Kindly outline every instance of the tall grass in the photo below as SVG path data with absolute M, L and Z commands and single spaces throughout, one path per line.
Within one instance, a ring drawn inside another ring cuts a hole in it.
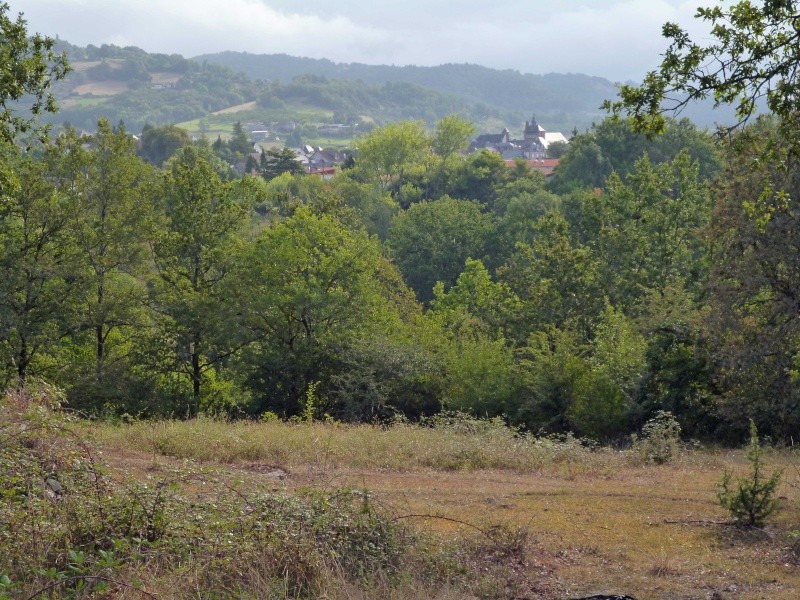
M 476 545 L 468 540 L 444 543 L 414 532 L 407 524 L 372 505 L 368 494 L 342 490 L 325 491 L 301 490 L 289 494 L 227 481 L 224 471 L 184 467 L 134 480 L 101 464 L 92 446 L 84 440 L 79 427 L 58 410 L 58 399 L 19 391 L 0 398 L 0 600 L 44 598 L 251 598 L 302 599 L 467 598 L 477 583 L 499 592 L 488 597 L 506 598 L 516 594 L 506 581 L 509 573 L 521 578 L 527 550 L 526 536 L 514 531 L 486 534 Z M 164 423 L 157 427 L 138 425 L 123 429 L 131 438 L 163 443 L 164 437 L 153 437 L 155 431 L 175 433 L 188 450 L 190 441 L 204 449 L 199 434 L 216 431 L 218 447 L 227 445 L 220 435 L 221 422 L 201 421 L 191 424 Z M 237 426 L 235 431 L 277 431 L 276 426 Z M 311 434 L 328 429 L 317 426 L 298 428 Z M 101 428 L 101 433 L 115 434 L 112 428 Z M 515 560 L 510 568 L 506 556 Z
M 92 429 L 97 440 L 110 447 L 131 448 L 177 458 L 219 463 L 262 462 L 289 466 L 302 464 L 330 467 L 377 468 L 401 471 L 420 469 L 462 470 L 485 469 L 506 469 L 520 471 L 533 471 L 567 466 L 588 471 L 608 468 L 614 461 L 614 450 L 589 448 L 574 437 L 544 438 L 522 434 L 498 421 L 480 421 L 461 416 L 419 425 L 402 423 L 387 427 L 372 425 L 345 425 L 332 423 L 228 422 L 206 418 L 184 421 L 139 422 L 127 425 L 93 424 Z

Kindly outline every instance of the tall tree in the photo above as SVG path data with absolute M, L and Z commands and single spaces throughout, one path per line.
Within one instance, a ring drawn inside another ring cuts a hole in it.
M 455 283 L 468 258 L 484 259 L 489 243 L 496 227 L 491 216 L 483 213 L 480 204 L 474 201 L 458 200 L 445 196 L 435 201 L 417 203 L 395 217 L 390 228 L 387 242 L 393 258 L 410 286 L 414 289 L 420 301 L 430 301 L 433 297 L 434 285 L 441 280 L 447 289 Z
M 198 149 L 189 147 L 183 149 L 163 176 L 159 191 L 166 223 L 163 230 L 153 243 L 153 255 L 158 277 L 154 290 L 154 306 L 166 319 L 165 324 L 173 343 L 172 368 L 178 373 L 187 375 L 191 385 L 190 400 L 186 410 L 189 415 L 196 414 L 201 407 L 203 375 L 239 347 L 238 337 L 225 328 L 231 324 L 225 311 L 230 305 L 221 294 L 222 283 L 230 276 L 238 254 L 238 248 L 244 228 L 248 221 L 248 213 L 236 202 L 234 185 L 222 182 Z
M 44 163 L 35 161 L 29 156 L 22 156 L 14 149 L 5 150 L 3 159 L 11 165 L 18 177 L 15 192 L 4 196 L 0 205 L 0 350 L 4 363 L 6 385 L 14 376 L 21 385 L 33 374 L 32 366 L 37 357 L 75 329 L 77 322 L 73 289 L 77 279 L 75 244 L 69 226 L 74 209 L 68 196 L 58 192 L 46 176 Z
M 297 154 L 291 149 L 287 147 L 280 150 L 272 149 L 266 150 L 261 154 L 259 170 L 264 179 L 269 181 L 285 173 L 292 175 L 298 175 L 304 172 L 303 166 L 297 159 Z
M 598 280 L 598 266 L 596 258 L 587 246 L 572 241 L 568 223 L 557 211 L 549 211 L 535 223 L 533 240 L 530 244 L 518 243 L 509 261 L 498 270 L 499 277 L 523 302 L 520 330 L 516 334 L 518 342 L 523 343 L 531 332 L 543 331 L 549 327 L 574 330 L 585 336 L 589 335 L 598 316 L 602 310 L 603 292 Z
M 53 112 L 57 110 L 55 98 L 49 88 L 53 82 L 64 78 L 70 68 L 65 54 L 58 55 L 53 51 L 55 40 L 38 34 L 30 36 L 27 30 L 27 23 L 20 13 L 14 21 L 8 16 L 9 6 L 6 2 L 0 2 L 0 140 L 11 143 L 17 133 L 24 133 L 36 128 L 36 117 L 43 112 Z M 18 101 L 30 102 L 29 110 L 31 117 L 18 113 Z
M 615 173 L 609 177 L 601 194 L 585 196 L 584 213 L 590 247 L 594 250 L 602 266 L 600 273 L 602 284 L 613 306 L 627 310 L 650 290 L 662 291 L 674 281 L 697 288 L 702 283 L 707 269 L 706 248 L 699 236 L 700 230 L 708 220 L 711 202 L 707 187 L 700 180 L 698 163 L 692 163 L 687 152 L 683 152 L 673 161 L 655 167 L 646 156 L 637 162 L 625 185 Z
M 404 204 L 402 196 L 404 177 L 413 166 L 421 163 L 429 146 L 429 140 L 422 122 L 400 121 L 376 129 L 358 138 L 355 142 L 358 153 L 355 169 L 355 174 L 367 181 L 378 184 L 385 190 L 397 190 L 400 203 Z
M 250 141 L 240 121 L 238 121 L 233 125 L 232 135 L 228 143 L 228 148 L 240 159 L 253 151 L 253 145 Z
M 715 259 L 710 284 L 712 310 L 707 321 L 719 369 L 717 375 L 726 388 L 720 408 L 722 416 L 743 439 L 746 435 L 747 421 L 753 418 L 765 433 L 784 439 L 794 435 L 800 422 L 800 319 L 800 236 L 800 165 L 796 151 L 800 144 L 799 130 L 764 118 L 737 134 L 726 146 L 728 165 L 719 185 L 717 201 L 709 229 Z M 768 204 L 760 203 L 766 185 L 773 190 L 783 190 L 782 195 L 772 196 Z
M 108 345 L 119 330 L 135 328 L 139 323 L 145 289 L 141 282 L 146 256 L 147 243 L 154 234 L 154 208 L 149 194 L 152 169 L 137 156 L 135 140 L 121 127 L 114 132 L 107 120 L 100 119 L 96 136 L 88 139 L 78 137 L 74 130 L 68 130 L 47 153 L 51 176 L 56 177 L 63 192 L 72 196 L 75 209 L 72 223 L 80 259 L 85 268 L 80 302 L 83 314 L 83 326 L 92 332 L 94 350 L 93 393 L 103 395 L 109 393 L 107 363 L 122 358 Z M 120 382 L 118 376 L 112 376 L 111 383 Z
M 300 399 L 315 380 L 329 386 L 339 364 L 357 342 L 377 332 L 388 331 L 388 324 L 396 321 L 398 309 L 409 302 L 394 268 L 383 258 L 377 241 L 362 232 L 354 233 L 330 215 L 315 215 L 307 207 L 299 207 L 292 216 L 265 229 L 247 254 L 238 280 L 240 294 L 245 294 L 241 302 L 245 323 L 256 342 L 249 348 L 247 362 L 252 365 L 250 381 L 262 409 L 274 409 L 289 415 L 297 413 Z
M 141 144 L 139 150 L 140 155 L 151 164 L 160 167 L 174 154 L 180 149 L 191 144 L 191 139 L 186 131 L 174 125 L 167 125 L 159 127 L 146 124 L 142 131 Z
M 694 100 L 712 97 L 716 104 L 735 104 L 740 121 L 748 119 L 756 110 L 760 101 L 765 100 L 770 111 L 783 118 L 794 115 L 800 108 L 800 75 L 796 66 L 800 60 L 800 9 L 796 0 L 741 0 L 734 3 L 697 8 L 696 17 L 708 24 L 710 33 L 707 44 L 694 42 L 686 31 L 674 23 L 665 23 L 662 31 L 669 44 L 659 68 L 648 73 L 640 86 L 621 85 L 618 100 L 605 102 L 605 107 L 616 113 L 627 113 L 637 129 L 650 132 L 661 132 L 666 127 L 665 112 L 675 112 Z

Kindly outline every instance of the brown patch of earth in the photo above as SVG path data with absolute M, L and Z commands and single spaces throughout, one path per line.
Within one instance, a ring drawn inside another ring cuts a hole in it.
M 425 471 L 399 472 L 377 469 L 327 468 L 317 465 L 234 464 L 230 465 L 202 465 L 226 477 L 263 484 L 286 493 L 301 487 L 328 489 L 347 487 L 368 492 L 371 502 L 413 526 L 449 538 L 498 535 L 504 542 L 487 546 L 472 559 L 478 569 L 508 568 L 508 580 L 518 598 L 569 598 L 601 593 L 628 594 L 640 600 L 713 599 L 717 600 L 794 599 L 800 597 L 800 572 L 788 536 L 797 515 L 787 511 L 766 531 L 732 528 L 715 498 L 715 487 L 720 475 L 716 465 L 621 468 L 609 474 L 516 473 L 509 471 Z M 110 465 L 136 475 L 197 464 L 140 452 L 109 450 L 102 456 Z M 514 544 L 514 535 L 526 537 L 524 554 L 502 550 Z M 786 506 L 798 506 L 798 489 L 784 491 Z

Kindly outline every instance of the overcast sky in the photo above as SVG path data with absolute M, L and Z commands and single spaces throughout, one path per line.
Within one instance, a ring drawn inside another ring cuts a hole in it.
M 665 47 L 660 25 L 669 20 L 698 31 L 692 17 L 700 0 L 243 0 L 9 0 L 12 15 L 23 11 L 30 31 L 61 38 L 78 45 L 111 43 L 124 46 L 133 45 L 151 52 L 178 53 L 188 57 L 225 50 L 286 54 L 368 64 L 423 65 L 469 62 L 495 68 L 510 68 L 529 73 L 576 72 L 606 77 L 615 81 L 639 80 L 644 72 L 655 67 Z

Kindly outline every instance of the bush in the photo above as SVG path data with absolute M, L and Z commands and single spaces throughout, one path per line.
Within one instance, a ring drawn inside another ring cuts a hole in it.
M 717 495 L 721 505 L 730 512 L 731 516 L 737 521 L 755 527 L 762 527 L 766 520 L 778 507 L 778 501 L 775 496 L 782 474 L 782 470 L 777 470 L 767 477 L 763 470 L 763 466 L 761 461 L 762 449 L 759 441 L 755 423 L 751 419 L 750 426 L 750 441 L 746 457 L 751 466 L 749 475 L 733 482 L 731 473 L 726 470 L 721 481 Z
M 672 413 L 668 411 L 658 411 L 651 419 L 646 422 L 641 431 L 641 436 L 633 435 L 632 440 L 633 449 L 640 457 L 643 462 L 653 464 L 664 464 L 670 462 L 678 450 L 681 431 L 680 425 Z

